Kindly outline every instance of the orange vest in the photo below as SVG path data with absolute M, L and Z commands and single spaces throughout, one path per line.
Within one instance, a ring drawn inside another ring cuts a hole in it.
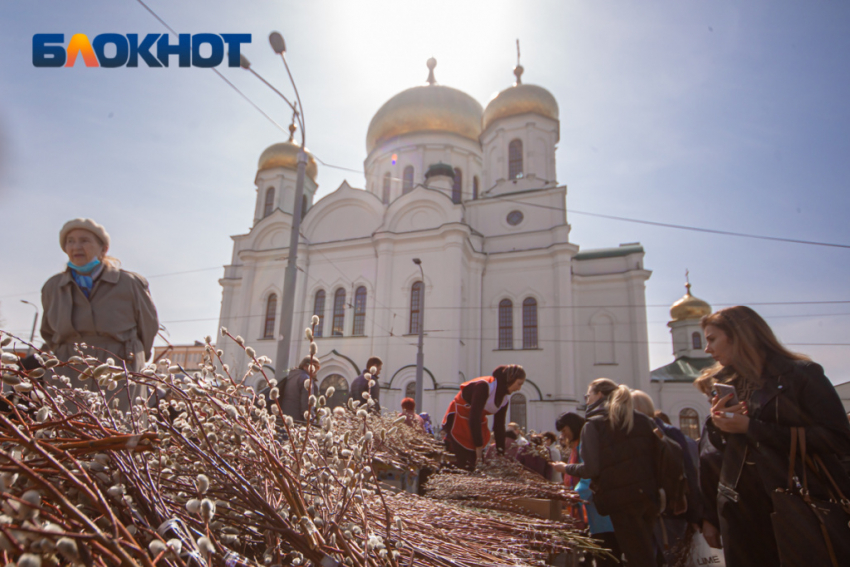
M 488 383 L 490 390 L 490 395 L 483 411 L 480 424 L 484 446 L 488 444 L 491 436 L 486 417 L 497 412 L 509 403 L 509 396 L 505 396 L 500 406 L 495 406 L 496 379 L 490 375 L 473 379 L 462 384 L 458 393 L 452 401 L 449 406 L 443 420 L 443 427 L 447 423 L 449 416 L 454 414 L 454 419 L 450 433 L 455 440 L 466 449 L 474 451 L 475 449 L 470 428 L 475 425 L 470 423 L 471 406 L 462 396 L 464 388 L 472 384 L 483 381 Z

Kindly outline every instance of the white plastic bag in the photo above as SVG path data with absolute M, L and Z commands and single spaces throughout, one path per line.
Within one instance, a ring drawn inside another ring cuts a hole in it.
M 688 567 L 726 567 L 724 555 L 722 550 L 710 547 L 701 533 L 698 532 L 694 534 L 691 545 L 691 550 L 688 564 Z

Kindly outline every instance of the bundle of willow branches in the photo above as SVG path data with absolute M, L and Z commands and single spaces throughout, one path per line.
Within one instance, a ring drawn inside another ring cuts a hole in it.
M 343 433 L 350 432 L 350 440 L 360 441 L 366 431 L 384 431 L 388 432 L 375 447 L 373 459 L 377 462 L 394 468 L 412 471 L 426 467 L 436 469 L 451 458 L 445 449 L 443 444 L 430 435 L 406 425 L 402 420 L 401 424 L 398 416 L 378 415 L 369 411 L 365 419 L 367 425 L 364 429 L 362 422 L 349 419 L 344 416 L 351 416 L 351 411 L 357 411 L 352 399 L 346 409 L 351 410 L 342 414 L 336 422 L 338 430 Z
M 527 498 L 557 500 L 570 504 L 581 502 L 576 493 L 559 484 L 549 482 L 529 483 L 494 478 L 484 474 L 445 470 L 430 478 L 426 486 L 426 491 L 429 497 L 444 500 L 465 500 L 469 499 L 491 501 L 511 501 L 517 498 Z
M 411 466 L 439 462 L 440 448 L 423 437 L 413 458 L 404 453 L 408 437 L 400 419 L 377 418 L 355 405 L 335 414 L 325 404 L 332 393 L 310 397 L 312 419 L 301 424 L 281 415 L 277 392 L 272 389 L 270 404 L 244 384 L 249 375 L 262 371 L 264 360 L 249 347 L 243 347 L 251 362 L 243 376 L 234 377 L 208 338 L 203 367 L 191 373 L 166 361 L 133 374 L 121 363 L 77 356 L 65 363 L 40 352 L 43 368 L 25 372 L 13 356 L 3 355 L 1 379 L 15 391 L 0 395 L 9 410 L 0 414 L 0 559 L 22 567 L 135 565 L 216 566 L 263 565 L 436 566 L 541 565 L 551 552 L 594 547 L 566 524 L 497 516 L 411 495 L 386 493 L 378 482 L 372 466 L 376 459 Z M 68 375 L 79 377 L 89 389 L 73 388 Z

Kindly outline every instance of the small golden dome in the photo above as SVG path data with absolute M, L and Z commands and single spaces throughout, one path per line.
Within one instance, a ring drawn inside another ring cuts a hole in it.
M 274 144 L 265 149 L 260 156 L 258 164 L 258 172 L 277 167 L 281 167 L 293 170 L 297 170 L 297 159 L 300 149 L 300 145 L 298 145 L 291 140 L 286 142 Z M 315 182 L 317 174 L 317 164 L 315 158 L 307 151 L 308 160 L 306 166 L 306 175 Z
M 694 319 L 698 319 L 712 312 L 711 306 L 706 302 L 693 296 L 690 291 L 691 283 L 686 283 L 686 294 L 672 305 L 670 309 L 670 313 L 672 321 L 677 321 Z
M 486 130 L 494 121 L 511 116 L 527 113 L 535 113 L 556 121 L 559 121 L 559 108 L 556 100 L 552 94 L 540 86 L 521 83 L 521 76 L 524 70 L 519 64 L 514 71 L 516 78 L 516 84 L 496 94 L 490 101 L 484 110 L 481 129 Z
M 468 94 L 454 88 L 434 84 L 433 69 L 437 62 L 433 58 L 428 61 L 429 73 L 428 85 L 415 87 L 403 91 L 390 99 L 379 109 L 370 122 L 367 134 L 367 152 L 371 153 L 374 148 L 404 134 L 420 132 L 443 132 L 455 134 L 477 142 L 481 133 L 482 106 Z
M 556 121 L 559 121 L 559 110 L 557 102 L 553 95 L 543 88 L 536 85 L 526 84 L 520 84 L 508 88 L 495 95 L 484 110 L 482 127 L 485 131 L 494 121 L 504 118 L 525 113 L 535 113 Z

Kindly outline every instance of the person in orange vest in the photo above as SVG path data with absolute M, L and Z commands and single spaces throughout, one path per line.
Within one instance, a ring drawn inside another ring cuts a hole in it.
M 505 442 L 505 426 L 507 411 L 511 394 L 521 389 L 526 377 L 524 369 L 519 365 L 502 365 L 495 369 L 492 376 L 479 377 L 461 384 L 460 390 L 448 407 L 442 425 L 447 449 L 457 457 L 457 466 L 473 471 L 477 460 L 481 458 L 483 451 L 490 439 L 487 416 L 494 415 L 493 428 L 498 452 L 504 452 Z

